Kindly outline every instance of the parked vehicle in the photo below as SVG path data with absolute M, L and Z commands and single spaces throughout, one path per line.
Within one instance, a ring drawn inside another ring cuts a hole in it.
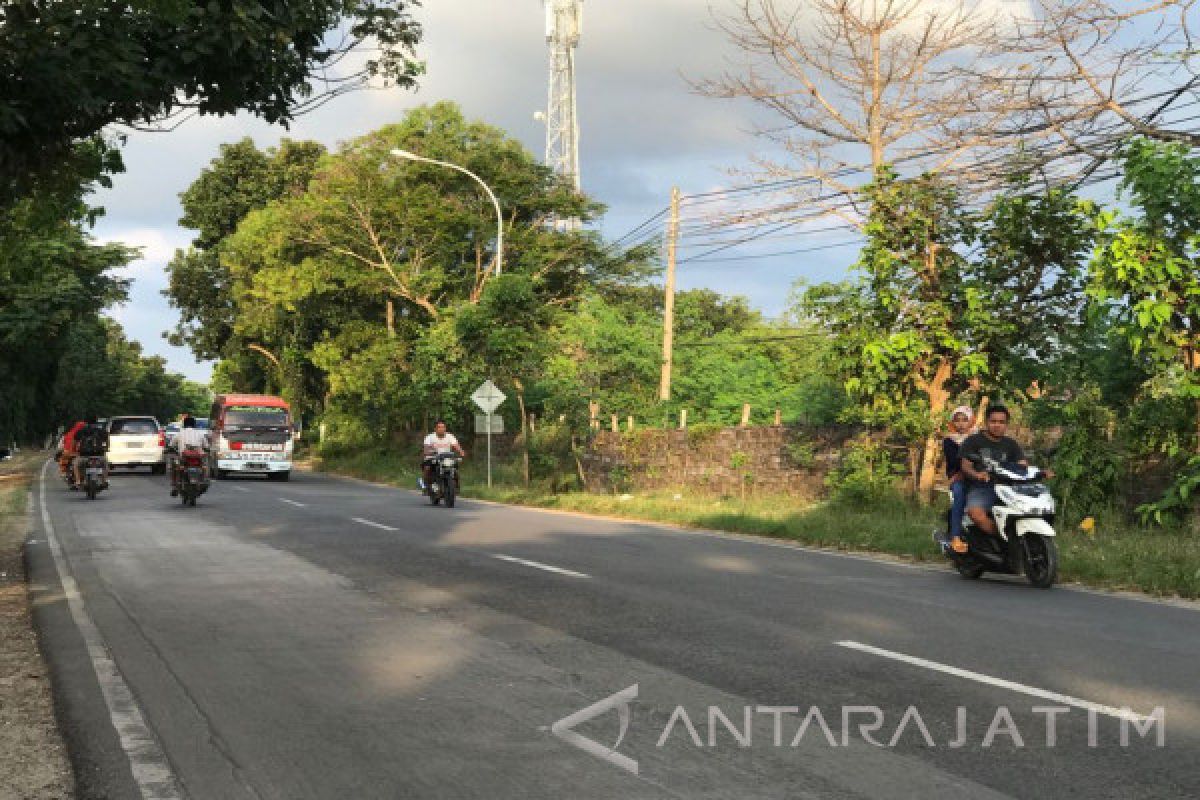
M 202 450 L 190 449 L 182 452 L 176 462 L 176 468 L 178 476 L 179 495 L 184 506 L 195 506 L 197 498 L 206 492 L 209 486 L 209 474 L 206 454 Z
M 1043 482 L 1044 474 L 1039 468 L 1017 465 L 992 465 L 987 470 L 997 493 L 997 502 L 991 512 L 998 534 L 988 534 L 978 529 L 969 518 L 964 520 L 963 536 L 968 546 L 967 552 L 960 554 L 948 548 L 946 553 L 962 577 L 976 579 L 986 572 L 1025 575 L 1029 583 L 1039 588 L 1050 588 L 1056 580 L 1058 561 L 1054 524 L 1056 511 L 1055 499 Z
M 104 475 L 104 456 L 85 456 L 83 464 L 83 489 L 89 500 L 94 500 L 100 491 L 108 487 Z
M 165 474 L 166 468 L 165 452 L 166 440 L 165 434 L 156 418 L 148 416 L 118 416 L 109 419 L 107 424 L 110 442 L 109 459 L 111 468 L 125 468 L 150 467 L 154 474 Z
M 458 472 L 461 459 L 456 454 L 447 452 L 438 454 L 431 457 L 433 478 L 425 488 L 426 493 L 429 497 L 433 505 L 437 505 L 444 500 L 447 507 L 454 508 L 458 487 Z
M 292 469 L 293 431 L 290 408 L 283 399 L 275 396 L 230 394 L 216 397 L 210 412 L 209 426 L 212 449 L 210 460 L 211 473 L 216 479 L 224 478 L 231 474 L 262 474 L 273 480 L 288 480 Z

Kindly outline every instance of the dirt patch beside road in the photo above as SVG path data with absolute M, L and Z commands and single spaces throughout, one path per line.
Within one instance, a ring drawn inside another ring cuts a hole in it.
M 31 623 L 29 594 L 24 569 L 23 544 L 29 530 L 28 507 L 31 479 L 44 458 L 44 453 L 20 454 L 11 461 L 0 462 L 0 766 L 0 798 L 20 798 L 24 800 L 56 800 L 74 797 L 74 784 L 64 744 L 54 716 L 52 695 L 47 673 Z

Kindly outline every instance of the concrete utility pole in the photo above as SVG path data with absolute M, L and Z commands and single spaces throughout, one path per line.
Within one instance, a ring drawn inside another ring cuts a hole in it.
M 659 397 L 662 402 L 670 399 L 673 361 L 674 313 L 677 247 L 679 231 L 681 197 L 679 187 L 672 188 L 667 240 L 667 266 L 664 293 L 664 323 L 662 368 Z
M 557 173 L 567 178 L 578 192 L 581 187 L 579 157 L 579 127 L 577 109 L 575 54 L 582 32 L 583 0 L 543 0 L 546 14 L 546 38 L 550 51 L 548 105 L 546 115 L 547 138 L 545 163 Z M 577 230 L 581 225 L 579 219 L 558 219 L 555 224 L 559 230 Z

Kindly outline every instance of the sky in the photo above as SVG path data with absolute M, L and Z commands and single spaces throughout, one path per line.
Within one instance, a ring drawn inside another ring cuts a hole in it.
M 175 325 L 176 315 L 160 292 L 167 286 L 164 267 L 176 248 L 186 247 L 195 233 L 179 227 L 179 196 L 216 154 L 219 144 L 250 136 L 263 148 L 285 137 L 317 140 L 331 147 L 394 121 L 415 106 L 447 99 L 460 104 L 468 116 L 504 128 L 539 157 L 544 151 L 545 131 L 533 112 L 545 109 L 548 65 L 541 0 L 429 0 L 414 12 L 426 30 L 417 55 L 428 65 L 418 90 L 376 90 L 346 95 L 295 121 L 288 131 L 247 116 L 193 119 L 171 133 L 130 133 L 124 154 L 127 170 L 94 200 L 107 210 L 95 232 L 99 239 L 141 246 L 145 255 L 126 271 L 133 283 L 129 302 L 110 313 L 149 354 L 164 355 L 170 368 L 202 382 L 209 378 L 211 365 L 198 363 L 186 349 L 171 347 L 161 335 Z M 737 59 L 737 53 L 714 24 L 712 12 L 733 7 L 734 0 L 585 0 L 583 35 L 577 59 L 583 190 L 610 207 L 601 229 L 614 239 L 665 208 L 674 184 L 686 195 L 712 191 L 745 181 L 729 173 L 762 153 L 764 143 L 753 135 L 758 111 L 744 104 L 702 97 L 693 91 L 687 80 L 714 76 Z M 751 259 L 681 263 L 678 278 L 680 289 L 704 287 L 745 296 L 768 315 L 779 314 L 796 279 L 819 280 L 841 277 L 857 253 L 843 232 L 759 243 L 725 255 L 757 255 Z M 766 257 L 792 248 L 810 252 Z M 692 256 L 704 249 L 697 240 Z

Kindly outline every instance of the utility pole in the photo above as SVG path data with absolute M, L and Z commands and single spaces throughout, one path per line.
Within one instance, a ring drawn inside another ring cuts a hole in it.
M 673 360 L 674 316 L 677 247 L 679 231 L 681 196 L 678 186 L 672 188 L 667 240 L 667 263 L 664 293 L 664 323 L 662 369 L 660 386 L 659 399 L 663 401 L 670 400 Z

